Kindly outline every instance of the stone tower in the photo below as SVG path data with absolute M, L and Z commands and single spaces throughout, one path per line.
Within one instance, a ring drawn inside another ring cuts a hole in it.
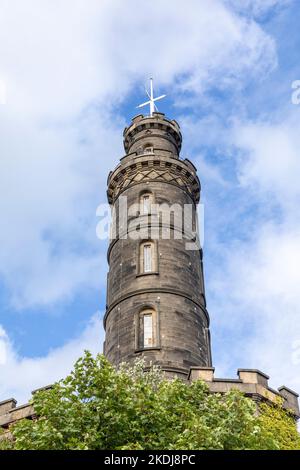
M 105 335 L 104 354 L 115 365 L 124 361 L 129 362 L 140 356 L 161 366 L 166 373 L 187 378 L 191 366 L 211 367 L 211 354 L 208 312 L 206 308 L 201 247 L 187 249 L 187 243 L 195 238 L 197 219 L 196 209 L 200 198 L 200 182 L 193 164 L 188 159 L 180 160 L 182 138 L 178 122 L 168 119 L 161 113 L 156 112 L 151 116 L 136 115 L 129 127 L 124 129 L 124 146 L 126 154 L 108 178 L 108 200 L 113 210 L 112 235 L 108 250 L 107 308 L 104 320 Z

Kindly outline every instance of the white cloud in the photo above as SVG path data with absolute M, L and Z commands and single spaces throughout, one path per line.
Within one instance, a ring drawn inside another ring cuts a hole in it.
M 41 357 L 28 358 L 19 356 L 9 338 L 0 325 L 0 333 L 0 357 L 0 401 L 13 397 L 17 399 L 20 404 L 25 403 L 30 399 L 31 391 L 38 388 L 51 384 L 65 377 L 71 370 L 73 365 L 83 352 L 85 350 L 90 350 L 94 355 L 102 350 L 101 338 L 102 322 L 99 311 L 90 320 L 80 337 L 71 340 L 62 346 L 49 351 L 48 355 Z
M 4 364 L 5 364 L 7 355 L 6 352 L 6 346 L 7 336 L 5 331 L 1 325 L 0 326 L 0 366 Z
M 232 137 L 234 144 L 238 147 L 241 152 L 240 171 L 240 181 L 245 186 L 252 186 L 261 192 L 268 192 L 272 194 L 280 204 L 284 206 L 289 203 L 300 195 L 299 177 L 300 171 L 299 147 L 300 145 L 300 126 L 298 117 L 296 112 L 289 112 L 282 117 L 280 122 L 264 121 L 240 123 L 235 126 Z
M 190 0 L 188 9 L 182 0 L 153 1 L 143 9 L 138 0 L 130 0 L 126 3 L 121 0 L 109 1 L 79 0 L 75 3 L 70 0 L 64 2 L 29 0 L 25 4 L 15 0 L 1 0 L 2 12 L 0 27 L 1 70 L 8 87 L 8 101 L 11 107 L 24 113 L 39 115 L 43 113 L 59 119 L 80 112 L 83 106 L 96 99 L 110 98 L 115 102 L 128 90 L 134 79 L 139 79 L 153 73 L 160 82 L 171 82 L 177 74 L 190 73 L 197 79 L 211 80 L 216 71 L 226 79 L 223 74 L 248 73 L 254 67 L 260 69 L 274 60 L 274 42 L 256 23 L 236 15 L 219 0 Z
M 270 12 L 274 12 L 274 8 L 282 8 L 287 6 L 295 0 L 225 0 L 225 4 L 226 3 L 236 9 L 240 12 L 249 12 L 256 17 L 260 17 L 260 16 Z
M 0 208 L 2 216 L 2 229 L 0 233 L 0 271 L 11 293 L 14 306 L 20 308 L 32 305 L 45 305 L 71 296 L 83 286 L 88 284 L 92 287 L 100 286 L 101 273 L 106 269 L 103 259 L 105 246 L 96 239 L 96 208 L 101 198 L 105 197 L 98 188 L 103 187 L 109 167 L 107 156 L 118 149 L 116 131 L 112 128 L 104 130 L 99 116 L 99 130 L 93 115 L 87 118 L 90 128 L 83 134 L 88 143 L 80 144 L 82 128 L 88 124 L 81 124 L 81 130 L 75 126 L 61 129 L 43 128 L 32 121 L 28 124 L 14 116 L 11 123 L 7 113 L 0 118 L 4 135 L 0 142 L 1 158 L 0 189 L 1 188 Z

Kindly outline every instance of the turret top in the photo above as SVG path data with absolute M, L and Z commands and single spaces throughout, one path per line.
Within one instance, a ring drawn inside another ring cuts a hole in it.
M 158 150 L 161 149 L 167 150 L 178 156 L 181 149 L 182 137 L 179 124 L 174 120 L 169 120 L 163 113 L 157 112 L 153 112 L 152 116 L 148 116 L 138 115 L 133 118 L 130 126 L 125 128 L 123 133 L 124 141 L 124 146 L 126 153 L 138 152 L 147 147 L 151 147 Z

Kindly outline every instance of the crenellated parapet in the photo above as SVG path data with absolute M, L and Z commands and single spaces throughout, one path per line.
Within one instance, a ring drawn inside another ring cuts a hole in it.
M 282 398 L 284 400 L 283 404 L 284 408 L 291 411 L 297 419 L 300 418 L 299 402 L 298 399 L 299 395 L 295 392 L 285 386 L 280 387 L 278 390 L 271 389 L 268 384 L 269 376 L 258 370 L 254 369 L 238 369 L 237 373 L 238 379 L 229 379 L 215 378 L 214 373 L 215 369 L 212 367 L 191 367 L 190 371 L 189 380 L 194 381 L 198 379 L 204 380 L 208 386 L 211 393 L 225 393 L 233 389 L 240 390 L 243 394 L 257 402 L 267 401 L 275 403 L 278 398 Z
M 192 382 L 199 379 L 203 380 L 208 386 L 211 393 L 219 393 L 223 394 L 233 389 L 239 390 L 246 396 L 250 398 L 256 403 L 265 402 L 276 403 L 277 399 L 280 398 L 284 399 L 283 407 L 293 413 L 296 419 L 300 418 L 298 394 L 284 385 L 277 390 L 270 388 L 268 384 L 269 377 L 261 371 L 254 369 L 238 369 L 237 374 L 238 378 L 234 379 L 224 379 L 214 377 L 214 367 L 191 367 L 187 382 Z M 9 434 L 9 427 L 14 423 L 22 419 L 37 419 L 33 406 L 28 403 L 17 407 L 17 401 L 13 398 L 0 402 L 0 427 L 8 432 L 2 435 L 5 437 Z M 38 390 L 46 390 L 52 387 L 48 386 L 32 392 L 33 396 Z
M 0 428 L 8 430 L 11 425 L 18 421 L 22 419 L 36 419 L 36 415 L 33 408 L 32 404 L 28 403 L 18 406 L 17 405 L 17 401 L 13 398 L 11 398 L 0 402 Z M 39 391 L 48 390 L 53 386 L 49 385 L 32 391 L 32 395 Z
M 17 404 L 16 400 L 12 398 L 4 401 L 0 402 L 0 428 L 7 429 L 11 426 L 10 425 L 24 418 L 29 419 L 33 419 L 35 415 L 34 410 L 32 405 L 28 403 L 20 406 L 16 406 Z

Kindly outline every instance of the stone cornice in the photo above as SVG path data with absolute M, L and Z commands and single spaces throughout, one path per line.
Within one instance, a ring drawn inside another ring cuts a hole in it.
M 114 170 L 109 176 L 107 196 L 110 204 L 114 203 L 120 194 L 127 189 L 132 186 L 140 183 L 157 181 L 175 185 L 187 192 L 196 204 L 200 201 L 200 182 L 198 177 L 191 167 L 185 161 L 155 154 L 150 155 L 145 155 L 131 159 L 126 162 L 125 161 Z
M 109 314 L 117 305 L 126 300 L 130 298 L 138 295 L 151 293 L 158 294 L 170 294 L 175 295 L 186 298 L 197 306 L 202 310 L 205 315 L 207 322 L 207 326 L 209 326 L 210 322 L 209 314 L 205 306 L 194 299 L 190 297 L 190 295 L 177 289 L 173 289 L 161 287 L 156 287 L 158 288 L 153 287 L 153 288 L 136 289 L 126 293 L 118 298 L 113 302 L 109 305 L 104 316 L 103 320 L 104 328 L 106 328 L 106 320 Z M 204 301 L 205 304 L 205 298 L 206 297 L 202 296 Z

